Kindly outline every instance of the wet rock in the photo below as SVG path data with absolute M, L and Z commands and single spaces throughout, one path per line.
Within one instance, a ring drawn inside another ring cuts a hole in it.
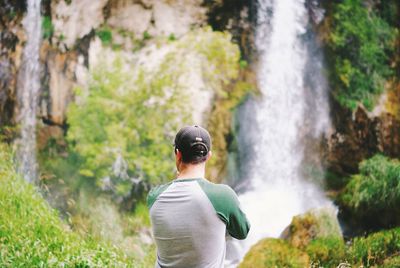
M 400 121 L 393 115 L 387 112 L 383 111 L 378 115 L 368 112 L 364 107 L 360 106 L 353 112 L 334 105 L 333 109 L 334 113 L 333 120 L 336 130 L 327 141 L 327 164 L 328 170 L 344 177 L 358 172 L 358 165 L 362 160 L 370 157 L 377 153 L 381 153 L 391 157 L 398 157 L 400 154 Z
M 256 11 L 257 7 L 256 1 L 238 0 L 239 1 L 223 0 L 214 1 L 207 0 L 203 2 L 207 8 L 207 20 L 214 30 L 223 31 L 228 31 L 232 34 L 233 40 L 240 46 L 242 57 L 250 61 L 252 53 L 255 51 L 254 42 L 254 28 L 253 26 L 256 22 Z
M 69 52 L 61 53 L 56 49 L 49 47 L 41 49 L 46 51 L 43 54 L 46 72 L 45 76 L 44 86 L 47 87 L 47 95 L 44 99 L 46 103 L 42 110 L 42 116 L 46 122 L 50 124 L 63 125 L 65 121 L 67 108 L 72 99 L 73 93 L 72 91 L 76 80 L 75 71 L 77 67 L 77 53 L 73 52 Z
M 337 212 L 334 207 L 326 207 L 312 210 L 304 214 L 293 217 L 291 224 L 281 233 L 281 238 L 286 240 L 293 246 L 299 248 L 304 248 L 313 240 L 318 238 L 331 237 L 342 237 L 340 226 L 336 216 Z
M 22 51 L 21 43 L 25 42 L 25 35 L 22 26 L 21 21 L 26 10 L 26 5 L 24 1 L 11 1 L 5 0 L 1 2 L 0 9 L 0 127 L 6 125 L 12 124 L 13 120 L 16 101 L 16 82 L 17 72 L 21 61 Z

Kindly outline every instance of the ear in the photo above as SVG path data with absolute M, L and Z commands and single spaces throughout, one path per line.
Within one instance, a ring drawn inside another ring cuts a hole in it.
M 210 159 L 212 155 L 212 151 L 209 151 L 207 156 L 207 160 L 209 160 Z
M 182 153 L 177 149 L 175 149 L 175 155 L 177 160 L 180 161 L 182 158 Z

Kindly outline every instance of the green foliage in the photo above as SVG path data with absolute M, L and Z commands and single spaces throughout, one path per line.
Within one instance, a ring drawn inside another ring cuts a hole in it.
M 389 226 L 395 223 L 400 223 L 399 214 L 400 216 L 400 162 L 397 160 L 392 160 L 386 157 L 379 155 L 375 156 L 360 163 L 360 174 L 354 175 L 346 187 L 344 192 L 340 195 L 338 200 L 341 205 L 350 211 L 353 215 L 362 218 L 375 218 L 375 222 Z
M 307 254 L 296 248 L 287 243 L 287 242 L 280 239 L 275 239 L 269 238 L 260 241 L 254 246 L 251 249 L 246 255 L 239 267 L 243 268 L 250 267 L 256 268 L 267 267 L 286 267 L 301 268 L 309 266 L 309 258 Z
M 330 46 L 332 50 L 334 59 L 333 66 L 334 81 L 336 89 L 335 94 L 336 99 L 343 105 L 354 110 L 359 102 L 363 103 L 368 109 L 372 109 L 376 101 L 377 97 L 383 90 L 387 79 L 393 75 L 393 70 L 390 64 L 390 57 L 394 54 L 394 49 L 396 29 L 392 27 L 384 20 L 375 14 L 374 10 L 370 10 L 364 5 L 362 0 L 345 0 L 335 6 L 332 25 L 333 29 L 330 35 Z
M 311 263 L 318 266 L 316 267 L 337 267 L 339 263 L 342 263 L 345 258 L 346 254 L 346 248 L 344 242 L 342 238 L 337 236 L 331 236 L 327 237 L 318 238 L 310 242 L 310 243 L 305 250 L 310 257 Z
M 218 96 L 227 94 L 223 87 L 238 76 L 239 49 L 230 42 L 230 35 L 223 33 L 213 32 L 209 29 L 194 32 L 173 43 L 174 47 L 162 60 L 159 65 L 149 70 L 135 66 L 122 58 L 118 58 L 111 64 L 104 63 L 93 70 L 88 92 L 83 89 L 76 89 L 77 103 L 70 105 L 67 118 L 70 126 L 67 138 L 76 154 L 82 159 L 79 171 L 85 177 L 96 179 L 98 186 L 104 186 L 104 181 L 111 180 L 114 189 L 120 189 L 119 185 L 129 182 L 131 178 L 140 178 L 151 184 L 165 182 L 173 177 L 175 166 L 173 159 L 172 141 L 176 132 L 182 125 L 191 123 L 191 114 L 192 108 L 189 95 L 191 84 L 181 82 L 191 74 L 191 56 L 201 58 L 201 70 L 209 89 L 214 91 Z M 122 187 L 120 195 L 126 194 L 130 187 Z M 117 165 L 127 168 L 117 169 Z
M 133 263 L 118 249 L 92 239 L 83 240 L 80 236 L 70 231 L 67 226 L 60 221 L 56 212 L 52 210 L 37 192 L 33 186 L 25 182 L 14 170 L 12 156 L 8 148 L 0 144 L 0 190 L 0 267 L 105 267 L 109 266 L 132 267 Z
M 96 34 L 100 39 L 101 40 L 103 45 L 105 46 L 113 44 L 112 43 L 112 33 L 110 28 L 106 27 L 99 28 L 101 29 L 96 30 Z
M 400 228 L 396 228 L 388 231 L 383 231 L 372 234 L 367 237 L 359 237 L 354 239 L 349 249 L 348 253 L 350 261 L 358 266 L 363 265 L 367 267 L 380 264 L 387 258 L 395 254 L 400 252 Z
M 42 19 L 42 34 L 44 39 L 48 39 L 52 37 L 54 31 L 54 27 L 52 23 L 51 18 L 50 16 L 44 16 Z

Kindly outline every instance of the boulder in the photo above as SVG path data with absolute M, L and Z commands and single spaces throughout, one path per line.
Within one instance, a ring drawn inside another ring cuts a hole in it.
M 280 237 L 285 240 L 289 242 L 293 246 L 299 248 L 304 248 L 313 240 L 318 238 L 331 237 L 342 237 L 342 235 L 339 223 L 337 219 L 337 209 L 332 206 L 328 206 L 330 207 L 325 207 L 311 210 L 304 214 L 293 217 L 291 224 L 284 230 Z
M 267 238 L 262 240 L 252 247 L 248 253 L 247 253 L 242 262 L 239 266 L 239 268 L 245 268 L 250 267 L 254 268 L 271 267 L 287 267 L 298 268 L 309 267 L 309 258 L 307 254 L 298 249 L 294 247 L 284 240 L 271 238 Z

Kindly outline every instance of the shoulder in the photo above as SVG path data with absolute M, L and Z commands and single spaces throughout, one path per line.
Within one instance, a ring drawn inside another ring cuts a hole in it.
M 163 192 L 170 186 L 172 182 L 171 182 L 169 183 L 168 183 L 156 186 L 151 189 L 147 196 L 147 205 L 149 209 L 150 209 L 156 200 L 159 195 Z
M 236 194 L 232 188 L 227 185 L 223 184 L 217 184 L 210 182 L 206 180 L 200 180 L 199 183 L 201 187 L 217 212 L 222 214 L 225 216 L 233 209 L 239 206 L 238 199 Z

